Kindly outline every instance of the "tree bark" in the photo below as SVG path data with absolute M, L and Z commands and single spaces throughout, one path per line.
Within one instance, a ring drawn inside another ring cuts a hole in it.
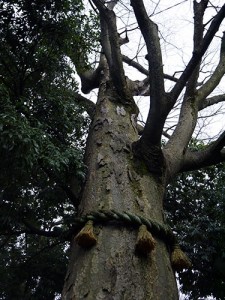
M 162 224 L 164 223 L 163 214 L 163 207 L 164 187 L 163 178 L 150 174 L 143 162 L 139 161 L 133 157 L 131 144 L 138 139 L 137 129 L 134 120 L 136 116 L 134 107 L 122 105 L 114 89 L 107 84 L 101 84 L 94 118 L 91 127 L 87 143 L 86 160 L 88 171 L 86 182 L 79 210 L 80 216 L 92 211 L 113 209 L 119 212 L 124 211 L 150 218 Z M 154 236 L 157 243 L 152 253 L 145 257 L 140 256 L 135 253 L 135 246 L 137 235 L 137 229 L 121 225 L 109 224 L 94 227 L 97 235 L 97 244 L 90 249 L 83 249 L 73 240 L 71 248 L 71 255 L 62 296 L 63 300 L 76 299 L 82 299 L 97 300 L 102 299 L 153 300 L 178 299 L 178 295 L 175 277 L 171 266 L 168 248 L 165 242 Z

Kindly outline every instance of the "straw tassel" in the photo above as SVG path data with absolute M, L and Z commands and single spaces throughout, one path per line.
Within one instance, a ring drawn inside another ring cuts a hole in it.
M 173 250 L 171 256 L 171 261 L 172 267 L 173 267 L 175 271 L 182 271 L 184 269 L 190 268 L 192 265 L 190 260 L 185 253 L 181 250 L 179 245 L 177 244 L 175 244 L 173 248 Z
M 155 247 L 156 243 L 153 237 L 149 231 L 147 229 L 146 225 L 144 225 L 142 224 L 139 228 L 137 240 L 136 245 L 136 251 L 141 254 L 144 255 L 146 255 L 152 251 Z
M 94 233 L 93 226 L 93 221 L 91 220 L 89 220 L 76 236 L 75 239 L 79 246 L 83 247 L 84 248 L 89 248 L 96 244 L 97 240 L 97 239 Z

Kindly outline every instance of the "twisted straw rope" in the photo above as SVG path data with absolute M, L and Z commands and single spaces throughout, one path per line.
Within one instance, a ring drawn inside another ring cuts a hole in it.
M 106 211 L 102 210 L 98 210 L 100 211 L 95 211 L 91 212 L 86 215 L 79 218 L 75 218 L 73 225 L 74 229 L 78 229 L 78 228 L 83 226 L 87 221 L 91 220 L 95 223 L 117 222 L 121 222 L 128 226 L 134 226 L 136 227 L 141 225 L 145 225 L 150 232 L 158 237 L 172 246 L 177 243 L 176 238 L 173 233 L 171 229 L 167 226 L 159 223 L 149 218 L 146 218 L 142 216 L 136 215 L 126 212 L 121 213 L 113 210 Z

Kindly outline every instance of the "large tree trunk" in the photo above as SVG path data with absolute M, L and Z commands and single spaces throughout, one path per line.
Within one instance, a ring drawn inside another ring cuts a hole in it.
M 164 223 L 162 202 L 164 193 L 164 186 L 161 179 L 150 174 L 143 163 L 134 159 L 132 155 L 131 144 L 138 139 L 131 107 L 120 105 L 114 94 L 102 86 L 100 90 L 95 116 L 89 133 L 86 156 L 86 163 L 88 167 L 87 179 L 79 211 L 81 215 L 101 209 L 108 210 L 113 209 L 120 212 L 126 211 L 133 214 L 137 214 Z M 147 299 L 173 300 L 178 299 L 177 287 L 173 270 L 172 270 L 167 246 L 162 240 L 155 238 L 157 242 L 156 247 L 147 257 L 138 256 L 135 252 L 135 245 L 137 237 L 137 229 L 107 224 L 103 226 L 95 226 L 97 237 L 97 245 L 86 251 L 74 242 L 72 243 L 70 260 L 65 282 L 62 299 L 88 299 L 93 300 L 106 299 L 149 300 Z

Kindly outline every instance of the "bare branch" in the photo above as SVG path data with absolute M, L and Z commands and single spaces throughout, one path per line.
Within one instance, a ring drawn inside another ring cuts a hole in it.
M 81 80 L 81 89 L 84 94 L 86 94 L 90 93 L 93 89 L 98 88 L 102 77 L 102 73 L 104 68 L 105 62 L 105 57 L 102 53 L 100 56 L 100 60 L 98 66 L 95 70 L 90 69 L 88 70 L 77 70 Z
M 183 99 L 180 112 L 179 120 L 175 130 L 170 140 L 165 147 L 165 151 L 170 151 L 175 149 L 179 149 L 176 154 L 181 157 L 187 146 L 196 125 L 197 117 L 197 107 L 195 94 L 196 90 L 197 82 L 199 75 L 200 65 L 201 59 L 193 71 L 190 75 L 187 81 L 186 90 Z M 203 30 L 204 32 L 203 19 L 204 13 L 207 6 L 208 1 L 204 1 L 198 2 L 194 1 L 194 36 L 193 53 L 198 52 L 201 47 L 203 39 Z M 179 85 L 180 78 L 178 82 Z
M 124 62 L 128 64 L 128 65 L 133 67 L 143 74 L 148 76 L 149 75 L 149 71 L 146 69 L 141 65 L 128 57 L 124 55 L 122 55 L 122 58 Z M 176 82 L 179 80 L 173 76 L 166 74 L 163 75 L 165 79 L 168 79 L 172 81 Z
M 97 70 L 90 70 L 83 72 L 79 74 L 81 81 L 81 89 L 84 94 L 88 94 L 89 93 L 94 89 L 99 87 L 101 75 L 101 71 L 100 68 L 95 69 Z
M 176 101 L 186 84 L 196 67 L 196 65 L 198 65 L 209 46 L 215 34 L 218 30 L 221 23 L 225 17 L 225 4 L 224 4 L 211 23 L 211 24 L 207 32 L 204 37 L 202 42 L 202 46 L 196 51 L 194 51 L 192 57 L 189 62 L 186 68 L 170 93 L 171 97 L 171 105 L 173 105 L 175 101 Z
M 164 87 L 164 78 L 161 51 L 158 34 L 158 29 L 156 24 L 150 20 L 146 11 L 144 4 L 142 0 L 138 1 L 132 0 L 131 3 L 139 26 L 144 38 L 146 45 L 148 53 L 149 71 L 150 95 L 151 100 L 150 104 L 150 108 L 145 128 L 142 136 L 139 143 L 143 143 L 150 148 L 153 144 L 159 146 L 161 143 L 161 137 L 165 120 L 167 113 L 167 108 L 165 92 Z
M 194 42 L 193 47 L 193 52 L 198 52 L 202 45 L 204 29 L 203 20 L 205 9 L 207 8 L 208 0 L 204 1 L 200 1 L 199 3 L 196 1 L 193 2 L 194 18 L 194 34 L 193 38 Z M 185 95 L 184 98 L 185 99 L 194 95 L 196 88 L 199 75 L 201 60 L 200 60 L 193 71 L 187 82 Z
M 147 76 L 149 75 L 149 71 L 146 69 L 141 65 L 128 57 L 124 55 L 122 55 L 122 60 L 130 66 L 134 67 L 136 69 L 143 74 Z
M 137 123 L 137 130 L 139 135 L 142 135 L 144 128 L 144 126 L 140 125 L 142 124 Z
M 197 100 L 199 104 L 199 106 L 201 106 L 201 102 L 214 90 L 221 80 L 223 76 L 225 73 L 225 32 L 223 35 L 221 46 L 220 60 L 218 64 L 218 65 L 213 73 L 206 83 L 200 88 L 199 89 L 197 93 Z

